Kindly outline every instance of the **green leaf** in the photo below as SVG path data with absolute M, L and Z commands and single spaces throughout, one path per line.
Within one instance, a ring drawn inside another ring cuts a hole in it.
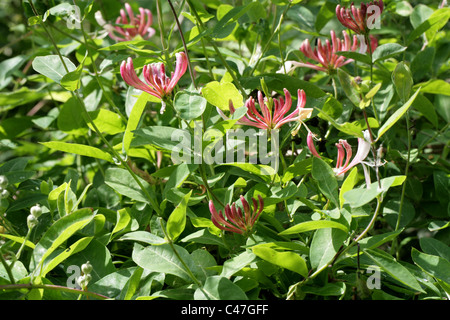
M 87 56 L 87 52 L 84 58 L 80 64 L 75 70 L 68 73 L 63 76 L 60 81 L 61 86 L 65 89 L 71 91 L 79 90 L 81 82 L 81 77 L 84 65 L 84 62 Z
M 32 63 L 32 66 L 35 71 L 51 79 L 59 84 L 64 75 L 68 73 L 76 70 L 76 66 L 67 58 L 63 56 L 64 65 L 58 55 L 48 55 L 46 56 L 39 56 L 34 59 Z M 65 70 L 64 63 L 67 68 Z
M 339 197 L 340 207 L 342 208 L 345 202 L 345 200 L 343 196 L 346 192 L 352 190 L 356 184 L 359 180 L 358 175 L 358 170 L 355 166 L 350 172 L 347 177 L 344 181 L 340 189 L 339 193 Z
M 249 251 L 245 251 L 230 259 L 226 260 L 223 264 L 222 272 L 221 272 L 220 276 L 224 277 L 229 278 L 241 270 L 248 265 L 254 262 L 257 258 L 255 254 Z
M 370 188 L 361 188 L 350 190 L 343 194 L 344 200 L 345 198 L 345 203 L 349 204 L 353 208 L 358 208 L 368 203 L 374 199 L 380 194 L 387 191 L 389 188 L 397 186 L 402 185 L 406 178 L 406 176 L 393 176 L 386 178 L 380 180 L 381 187 L 380 189 L 377 182 L 375 182 L 370 185 Z
M 312 161 L 312 175 L 318 184 L 320 190 L 325 196 L 328 199 L 337 207 L 339 206 L 338 188 L 338 184 L 334 173 L 330 166 L 320 158 L 314 157 Z
M 450 285 L 450 262 L 447 260 L 435 255 L 426 254 L 421 252 L 414 248 L 412 248 L 411 256 L 415 264 L 417 265 L 427 273 L 439 280 L 441 280 Z
M 188 152 L 192 152 L 191 147 L 193 145 L 191 142 L 191 136 L 189 131 L 184 129 L 179 129 L 171 127 L 161 126 L 149 126 L 149 127 L 138 129 L 134 131 L 134 138 L 131 142 L 131 147 L 135 147 L 144 146 L 149 144 L 169 151 L 173 151 L 179 149 L 181 144 Z
M 392 81 L 395 85 L 396 91 L 400 99 L 403 103 L 407 101 L 410 97 L 410 93 L 414 84 L 411 72 L 408 66 L 403 62 L 397 63 L 397 65 L 392 75 Z
M 129 224 L 131 220 L 130 209 L 128 208 L 123 208 L 119 210 L 117 210 L 117 215 L 116 222 L 112 231 L 110 235 L 110 241 L 116 233 L 120 232 L 122 230 Z
M 433 28 L 435 28 L 436 32 L 445 25 L 450 17 L 450 8 L 443 8 L 435 11 L 427 20 L 423 22 L 413 30 L 410 34 L 407 39 L 407 44 L 408 46 L 417 38 L 424 33 Z
M 105 183 L 116 191 L 120 194 L 140 202 L 149 203 L 149 200 L 144 192 L 139 185 L 127 170 L 119 168 L 110 168 L 106 170 L 105 177 Z M 138 177 L 137 177 L 142 185 L 146 189 L 149 194 L 156 198 L 156 196 L 148 183 L 144 180 Z
M 239 168 L 247 173 L 258 176 L 260 178 L 264 181 L 268 182 L 269 183 L 272 181 L 278 182 L 281 180 L 280 179 L 275 169 L 270 166 L 257 164 L 247 163 L 225 163 L 220 165 L 226 166 L 235 167 Z
M 406 51 L 407 47 L 404 47 L 396 43 L 388 43 L 380 46 L 376 48 L 376 49 L 373 53 L 372 59 L 373 63 L 375 63 L 379 61 L 385 60 Z
M 194 294 L 194 299 L 197 300 L 248 300 L 248 298 L 242 289 L 237 285 L 228 279 L 224 277 L 215 275 L 217 276 L 211 276 L 207 278 L 201 290 L 199 287 Z
M 123 139 L 123 150 L 127 153 L 129 149 L 132 140 L 134 136 L 133 132 L 138 126 L 142 115 L 144 111 L 148 101 L 150 95 L 146 92 L 142 92 L 134 104 L 129 116 L 126 127 Z
M 389 118 L 381 127 L 378 131 L 378 136 L 376 140 L 377 142 L 381 137 L 381 136 L 387 132 L 408 110 L 411 106 L 418 95 L 420 91 L 420 89 L 415 92 L 415 93 L 405 104 L 392 114 Z
M 424 292 L 420 285 L 416 279 L 408 270 L 408 269 L 395 260 L 392 256 L 383 252 L 380 250 L 367 249 L 363 251 L 369 258 L 385 272 L 405 286 L 419 292 Z
M 335 228 L 345 231 L 343 232 L 348 232 L 348 228 L 345 226 L 337 222 L 328 220 L 319 220 L 315 221 L 308 221 L 297 224 L 279 233 L 279 235 L 290 235 L 300 233 L 326 228 Z
M 438 256 L 450 262 L 450 247 L 444 243 L 438 240 L 433 238 L 424 237 L 419 240 L 422 251 L 427 254 Z
M 131 300 L 131 299 L 135 294 L 139 287 L 140 282 L 144 269 L 138 267 L 129 278 L 123 289 L 119 298 L 121 300 Z
M 94 237 L 84 237 L 86 238 L 82 238 L 74 243 L 61 253 L 52 259 L 47 263 L 44 265 L 42 273 L 41 271 L 41 276 L 45 278 L 46 274 L 52 270 L 68 258 L 74 254 L 75 254 L 85 249 L 89 244 L 93 238 Z
M 205 110 L 207 105 L 207 100 L 198 93 L 193 91 L 183 90 L 185 91 L 180 91 L 175 95 L 173 105 L 174 103 L 174 108 L 178 111 L 181 118 L 189 121 L 197 118 L 201 116 Z
M 308 158 L 306 159 L 295 163 L 289 166 L 286 170 L 282 178 L 282 183 L 284 184 L 291 180 L 295 177 L 302 176 L 312 171 L 312 158 Z
M 419 94 L 414 101 L 412 105 L 412 107 L 419 111 L 420 113 L 436 127 L 438 127 L 438 117 L 436 113 L 434 104 L 430 102 L 430 100 L 423 95 Z
M 132 259 L 137 265 L 153 272 L 159 272 L 174 275 L 188 282 L 192 282 L 188 272 L 180 261 L 170 245 L 166 244 L 155 246 L 144 247 L 136 243 L 135 243 L 133 248 Z M 194 274 L 197 269 L 198 272 L 198 267 L 195 266 L 193 261 L 187 250 L 180 246 L 174 245 L 177 252 Z
M 347 233 L 339 229 L 333 228 L 326 228 L 324 229 L 318 229 L 314 234 L 311 243 L 309 256 L 312 269 L 313 268 L 320 269 L 325 265 L 331 262 L 341 246 L 347 238 Z
M 141 242 L 152 245 L 159 245 L 167 243 L 167 240 L 151 233 L 146 231 L 133 231 L 135 232 L 131 232 L 127 233 L 118 239 L 118 240 L 123 241 L 129 240 L 130 241 Z
M 341 124 L 337 122 L 330 116 L 321 110 L 317 108 L 316 109 L 320 111 L 320 117 L 328 121 L 338 130 L 346 134 L 357 137 L 361 138 L 365 138 L 361 130 L 361 127 L 356 124 L 347 122 L 342 124 Z M 358 103 L 357 107 L 358 105 L 359 107 L 359 101 Z
M 243 98 L 242 94 L 239 91 L 234 85 L 233 83 L 227 82 L 223 82 L 213 81 L 208 83 L 203 87 L 202 92 L 203 97 L 212 105 L 219 108 L 223 111 L 229 111 L 229 101 L 231 100 L 235 108 L 238 108 L 244 105 Z
M 188 202 L 190 197 L 192 193 L 192 189 L 181 201 L 175 208 L 169 217 L 167 221 L 167 232 L 169 237 L 172 241 L 176 241 L 180 234 L 184 231 L 186 223 L 186 211 Z
M 32 242 L 28 240 L 25 241 L 25 239 L 25 237 L 21 237 L 3 233 L 0 233 L 0 238 L 3 238 L 11 240 L 20 244 L 24 243 L 25 242 L 25 247 L 26 246 L 32 249 L 36 248 L 35 247 L 35 244 Z
M 229 34 L 234 28 L 235 23 L 240 17 L 244 15 L 255 6 L 256 6 L 256 2 L 251 2 L 246 5 L 235 7 L 227 12 L 218 22 L 214 27 L 212 31 L 212 37 L 217 38 L 224 38 L 229 35 Z
M 260 258 L 273 264 L 278 266 L 300 274 L 304 277 L 307 277 L 308 273 L 308 268 L 304 259 L 298 254 L 290 251 L 280 252 L 268 247 L 264 245 L 256 245 L 251 248 L 254 254 Z
M 42 237 L 37 244 L 33 252 L 33 258 L 34 262 L 42 266 L 47 257 L 48 257 L 61 245 L 70 237 L 89 223 L 94 218 L 93 212 L 89 208 L 85 208 L 76 211 L 71 214 L 59 219 L 53 224 L 51 226 Z
M 105 109 L 99 109 L 89 113 L 94 123 L 102 134 L 114 135 L 125 131 L 125 125 L 123 122 L 121 117 L 116 113 L 112 111 Z M 88 126 L 93 130 L 93 126 L 88 122 Z
M 336 7 L 335 3 L 328 1 L 326 1 L 322 6 L 320 9 L 315 22 L 315 28 L 317 32 L 320 32 L 331 19 L 335 17 L 335 7 Z
M 75 135 L 86 135 L 88 131 L 88 127 L 85 120 L 84 121 L 82 106 L 80 105 L 75 97 L 70 97 L 66 102 L 62 104 L 57 120 L 58 129 L 68 134 Z
M 114 162 L 112 156 L 108 153 L 100 149 L 91 146 L 73 143 L 68 143 L 56 141 L 52 141 L 48 142 L 42 142 L 41 144 L 49 148 L 68 153 L 77 154 L 83 156 L 91 157 L 107 161 L 112 163 Z
M 364 54 L 354 51 L 339 51 L 335 53 L 338 55 L 343 56 L 350 59 L 370 65 L 371 63 L 370 57 L 368 54 Z M 339 68 L 338 71 L 340 70 Z
M 427 93 L 431 94 L 440 95 L 450 96 L 450 83 L 447 82 L 441 79 L 434 79 L 427 82 L 418 84 L 413 88 L 421 88 L 421 92 L 423 93 Z

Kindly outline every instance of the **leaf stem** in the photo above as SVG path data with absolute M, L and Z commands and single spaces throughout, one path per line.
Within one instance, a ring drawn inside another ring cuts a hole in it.
M 16 284 L 0 285 L 0 290 L 15 290 L 26 289 L 31 290 L 35 289 L 54 290 L 72 293 L 84 295 L 88 297 L 96 298 L 102 300 L 107 300 L 112 298 L 96 293 L 79 289 L 66 287 L 58 285 L 39 284 L 27 283 L 25 284 Z

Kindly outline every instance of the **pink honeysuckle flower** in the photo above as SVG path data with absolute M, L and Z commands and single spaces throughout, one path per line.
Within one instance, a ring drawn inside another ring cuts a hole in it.
M 322 41 L 318 38 L 316 48 L 313 50 L 308 39 L 303 42 L 300 49 L 306 57 L 319 63 L 321 65 L 317 65 L 309 62 L 294 64 L 297 66 L 306 67 L 320 71 L 331 73 L 337 69 L 353 61 L 353 59 L 349 59 L 339 55 L 335 52 L 344 51 L 355 51 L 359 48 L 356 34 L 352 40 L 346 31 L 343 31 L 344 40 L 338 38 L 332 29 L 330 33 L 331 37 L 331 42 L 327 39 L 324 45 L 322 45 Z
M 263 97 L 262 91 L 258 91 L 258 103 L 262 113 L 258 111 L 255 105 L 255 101 L 253 97 L 248 98 L 245 104 L 247 111 L 246 115 L 237 121 L 237 124 L 251 126 L 262 129 L 272 130 L 281 128 L 281 126 L 289 122 L 300 121 L 310 117 L 313 110 L 312 108 L 304 108 L 306 101 L 306 95 L 304 90 L 298 90 L 298 100 L 296 109 L 288 115 L 286 115 L 292 107 L 292 100 L 291 95 L 287 89 L 284 88 L 285 100 L 281 97 L 278 99 L 272 99 L 273 105 L 271 108 L 269 104 L 267 97 Z M 232 114 L 236 111 L 231 101 L 230 100 L 230 113 Z M 223 118 L 226 119 L 228 118 L 218 109 Z
M 378 45 L 378 41 L 374 36 L 370 35 L 371 46 L 366 45 L 365 38 L 361 35 L 354 35 L 352 40 L 346 31 L 342 32 L 344 38 L 342 39 L 337 38 L 336 34 L 332 29 L 330 32 L 331 38 L 331 42 L 327 39 L 324 44 L 318 38 L 316 48 L 312 49 L 309 39 L 306 39 L 302 44 L 300 48 L 305 57 L 315 61 L 319 64 L 308 62 L 287 61 L 285 65 L 289 70 L 287 73 L 298 67 L 305 67 L 320 71 L 327 72 L 328 74 L 332 74 L 339 68 L 340 68 L 354 61 L 336 53 L 340 51 L 357 51 L 360 53 L 367 53 L 371 47 L 372 53 Z
M 383 11 L 384 5 L 382 0 L 368 3 L 369 4 L 361 3 L 361 4 L 359 9 L 354 6 L 354 3 L 350 4 L 350 8 L 344 8 L 340 5 L 337 5 L 336 10 L 336 15 L 341 24 L 359 34 L 367 34 L 373 27 L 373 26 Z
M 146 40 L 153 36 L 155 34 L 155 30 L 151 27 L 153 20 L 152 12 L 149 9 L 139 8 L 139 13 L 135 16 L 131 6 L 127 3 L 125 3 L 125 9 L 120 9 L 120 15 L 115 22 L 115 26 L 106 23 L 103 18 L 100 11 L 95 12 L 95 17 L 97 21 L 107 32 L 110 38 L 117 41 L 128 41 L 133 40 L 137 35 Z
M 254 226 L 264 207 L 264 203 L 262 197 L 258 194 L 258 202 L 252 197 L 253 206 L 253 210 L 249 204 L 241 194 L 240 198 L 243 208 L 243 213 L 240 207 L 236 208 L 236 204 L 234 203 L 230 206 L 228 203 L 225 207 L 225 217 L 220 209 L 218 213 L 211 199 L 209 203 L 209 207 L 211 214 L 211 219 L 214 225 L 223 230 L 245 235 L 251 234 Z
M 339 177 L 343 175 L 350 169 L 358 164 L 362 163 L 368 155 L 370 151 L 371 147 L 370 139 L 370 135 L 368 130 L 364 131 L 364 138 L 358 138 L 358 147 L 357 152 L 354 158 L 350 161 L 352 154 L 352 148 L 350 144 L 345 140 L 339 140 L 339 143 L 336 143 L 336 147 L 338 148 L 338 154 L 336 163 L 336 167 L 334 169 L 335 174 Z M 309 132 L 307 138 L 307 145 L 311 152 L 315 157 L 321 158 L 316 149 L 314 143 L 314 134 L 311 132 Z
M 146 92 L 164 101 L 167 96 L 170 96 L 175 86 L 186 71 L 188 63 L 187 58 L 184 52 L 176 53 L 176 65 L 175 70 L 169 78 L 165 73 L 165 66 L 161 63 L 156 63 L 143 66 L 143 77 L 146 82 L 141 81 L 137 75 L 133 65 L 133 62 L 131 57 L 124 61 L 122 63 L 120 67 L 121 76 L 127 84 L 138 89 Z

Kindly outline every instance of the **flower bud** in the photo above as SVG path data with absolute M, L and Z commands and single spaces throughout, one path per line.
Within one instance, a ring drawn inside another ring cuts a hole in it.
M 9 191 L 6 189 L 4 189 L 0 188 L 0 199 L 3 199 L 8 197 L 9 195 Z
M 41 217 L 42 211 L 41 207 L 38 204 L 36 205 L 32 207 L 31 207 L 30 211 L 31 215 L 32 215 L 37 218 Z
M 0 187 L 5 188 L 7 187 L 8 183 L 8 178 L 7 180 L 6 176 L 2 175 L 0 175 Z
M 27 225 L 29 229 L 31 229 L 35 227 L 38 223 L 38 221 L 36 217 L 34 215 L 30 214 L 27 218 Z
M 84 275 L 83 275 L 79 277 L 78 277 L 77 281 L 79 285 L 82 289 L 85 289 L 89 283 L 92 279 L 92 276 L 88 274 Z
M 92 273 L 93 267 L 88 260 L 86 263 L 81 266 L 81 271 L 82 271 L 84 275 L 90 275 L 91 271 Z

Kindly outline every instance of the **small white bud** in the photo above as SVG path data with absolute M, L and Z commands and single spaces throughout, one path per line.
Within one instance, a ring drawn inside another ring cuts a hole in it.
M 38 204 L 36 205 L 32 207 L 31 207 L 30 211 L 31 215 L 32 215 L 37 218 L 41 217 L 42 211 L 41 207 Z
M 7 180 L 6 176 L 2 175 L 0 175 L 0 187 L 4 188 L 7 187 L 8 183 L 8 178 Z
M 31 229 L 35 227 L 38 223 L 38 221 L 36 217 L 34 215 L 30 214 L 27 218 L 27 225 L 29 229 Z
M 87 262 L 81 266 L 81 269 L 84 275 L 90 275 L 90 274 L 92 271 L 93 270 L 93 266 L 91 265 L 89 261 Z
M 9 195 L 9 191 L 6 189 L 2 189 L 0 195 L 0 199 L 7 198 Z

